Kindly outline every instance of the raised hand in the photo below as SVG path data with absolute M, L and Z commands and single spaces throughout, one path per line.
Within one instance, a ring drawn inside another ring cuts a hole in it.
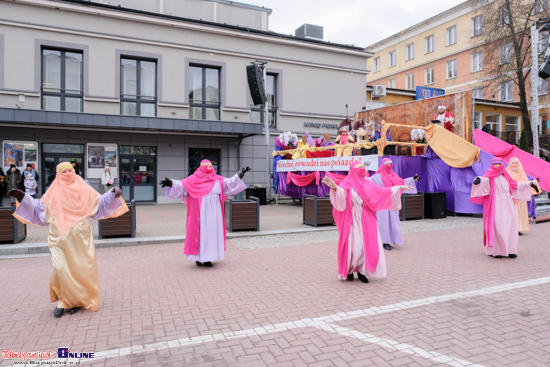
M 110 191 L 114 193 L 115 198 L 119 198 L 122 194 L 122 193 L 121 189 L 117 187 L 113 187 Z
M 8 191 L 8 195 L 12 197 L 14 197 L 20 202 L 22 201 L 25 196 L 25 193 L 22 191 L 17 189 L 13 189 Z
M 481 181 L 480 177 L 476 177 L 473 183 L 475 185 L 479 185 Z
M 336 190 L 337 186 L 335 182 L 327 176 L 325 176 L 322 181 L 323 183 L 333 190 Z
M 535 189 L 536 192 L 538 192 L 538 187 L 533 183 L 535 182 L 530 182 L 530 186 L 534 189 Z
M 168 187 L 172 187 L 172 183 L 171 179 L 170 179 L 166 177 L 164 181 L 163 179 L 160 184 L 162 188 Z
M 248 167 L 244 167 L 240 169 L 237 173 L 239 177 L 240 178 L 242 179 L 244 177 L 245 173 L 251 170 L 251 168 L 247 166 Z
M 415 174 L 415 176 L 413 176 L 414 181 L 418 182 L 419 180 L 420 182 L 420 178 L 418 174 Z

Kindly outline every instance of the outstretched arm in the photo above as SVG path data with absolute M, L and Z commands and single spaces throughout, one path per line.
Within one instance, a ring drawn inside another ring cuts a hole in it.
M 29 224 L 33 224 L 43 226 L 49 225 L 48 224 L 45 217 L 45 208 L 43 204 L 38 200 L 34 199 L 20 190 L 14 190 L 16 189 L 8 191 L 8 196 L 16 197 L 20 203 L 14 214 L 14 216 L 24 223 Z

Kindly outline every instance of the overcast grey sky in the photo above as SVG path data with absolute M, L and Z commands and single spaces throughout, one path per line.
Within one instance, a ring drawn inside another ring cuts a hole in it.
M 289 34 L 294 34 L 295 29 L 305 23 L 324 26 L 324 41 L 351 44 L 362 47 L 366 47 L 382 39 L 446 10 L 465 1 L 463 0 L 237 0 L 238 2 L 267 7 L 273 10 L 270 16 L 269 27 L 271 31 Z

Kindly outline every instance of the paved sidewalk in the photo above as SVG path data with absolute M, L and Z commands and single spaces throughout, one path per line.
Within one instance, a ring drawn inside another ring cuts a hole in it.
M 550 366 L 550 279 L 548 235 L 550 223 L 533 225 L 530 232 L 521 237 L 517 259 L 493 259 L 483 254 L 481 225 L 404 233 L 405 246 L 386 253 L 389 277 L 366 284 L 337 280 L 336 240 L 298 235 L 291 246 L 270 236 L 258 237 L 258 242 L 270 245 L 249 249 L 237 243 L 245 238 L 228 240 L 227 260 L 215 263 L 213 268 L 197 267 L 183 258 L 181 243 L 159 245 L 97 249 L 102 298 L 98 313 L 83 311 L 57 319 L 52 316 L 54 305 L 49 302 L 48 283 L 51 272 L 51 258 L 0 260 L 0 287 L 5 291 L 0 303 L 0 345 L 2 350 L 45 351 L 66 347 L 75 352 L 96 352 L 93 362 L 82 361 L 83 365 L 102 366 L 323 366 Z M 11 365 L 9 360 L 1 360 L 2 365 Z

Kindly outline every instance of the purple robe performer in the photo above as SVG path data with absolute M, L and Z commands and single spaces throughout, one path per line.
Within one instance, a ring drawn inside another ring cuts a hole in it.
M 392 248 L 390 244 L 399 245 L 399 246 L 403 245 L 402 233 L 398 210 L 384 210 L 377 212 L 377 224 L 384 249 L 391 250 Z M 415 183 L 419 178 L 418 176 L 401 179 L 392 169 L 393 163 L 389 158 L 384 158 L 380 167 L 374 175 L 368 178 L 370 181 L 382 187 L 390 187 L 400 185 L 412 186 L 413 190 L 403 191 L 402 194 L 416 194 L 417 192 Z
M 196 265 L 211 267 L 213 261 L 223 260 L 225 256 L 225 245 L 226 233 L 223 203 L 228 196 L 237 194 L 247 188 L 241 179 L 250 168 L 243 168 L 231 178 L 226 178 L 216 175 L 210 161 L 203 160 L 198 170 L 192 175 L 181 181 L 167 179 L 161 182 L 161 186 L 166 188 L 166 198 L 181 198 L 188 209 L 186 229 L 186 237 L 184 249 L 188 261 L 195 261 Z
M 531 201 L 531 186 L 535 186 L 531 181 L 523 182 L 516 182 L 508 174 L 501 158 L 492 158 L 491 167 L 484 173 L 483 177 L 476 177 L 472 185 L 470 202 L 483 205 L 483 212 L 484 234 L 483 240 L 486 254 L 496 258 L 507 256 L 513 258 L 517 257 L 518 236 L 518 220 L 513 199 L 521 201 Z

